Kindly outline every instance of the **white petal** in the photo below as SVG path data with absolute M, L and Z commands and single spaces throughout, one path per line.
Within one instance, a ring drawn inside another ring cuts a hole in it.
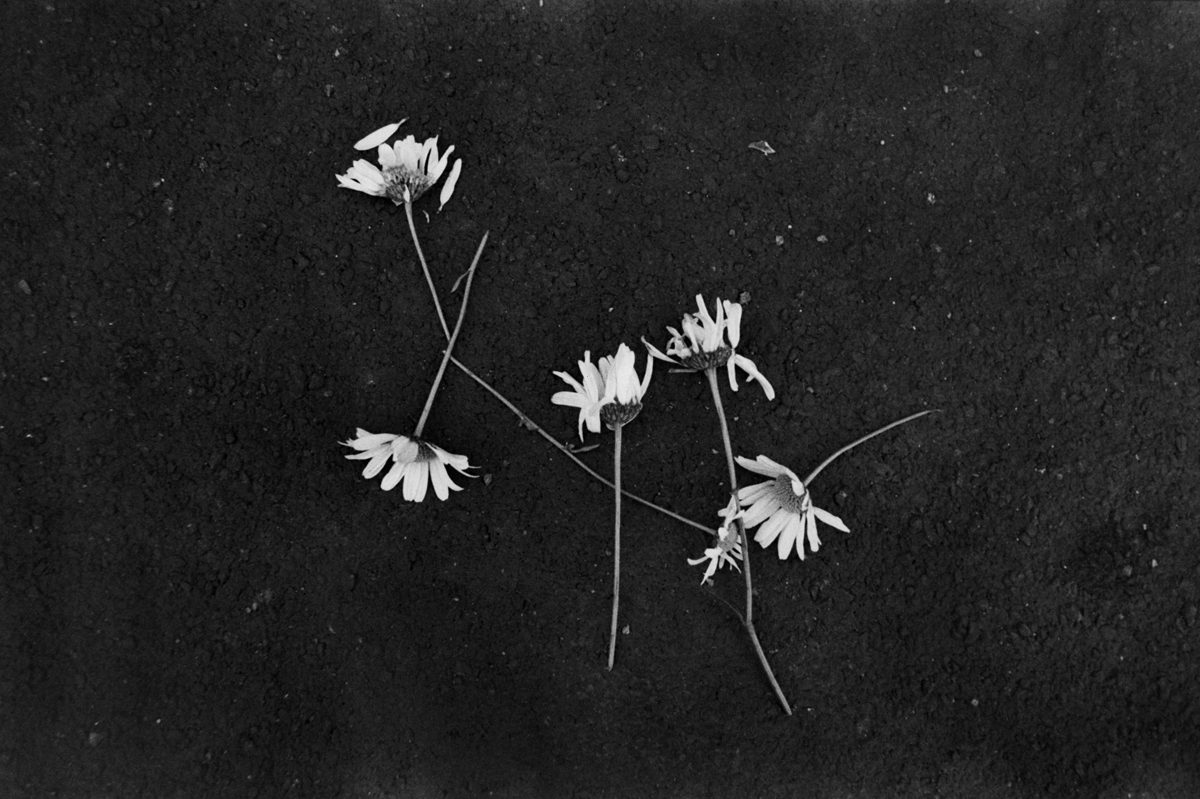
M 771 521 L 783 516 L 779 538 L 777 544 L 777 555 L 780 560 L 786 560 L 790 555 L 797 538 L 798 519 L 795 514 L 788 513 L 786 514 L 777 514 Z M 765 523 L 763 527 L 765 529 L 767 525 Z
M 436 149 L 434 150 L 432 160 L 429 167 L 430 178 L 435 182 L 442 176 L 449 162 L 449 158 L 456 146 L 451 145 L 439 157 Z
M 406 120 L 401 120 L 400 122 L 388 124 L 367 135 L 354 144 L 354 149 L 361 151 L 371 150 L 390 138 Z
M 582 388 L 587 396 L 599 401 L 605 385 L 605 377 L 598 367 L 590 361 L 590 351 L 585 351 L 584 360 L 578 362 L 583 380 Z
M 764 521 L 758 531 L 755 539 L 767 542 L 775 540 L 787 525 L 790 514 L 782 509 L 780 509 Z M 780 545 L 782 550 L 782 542 Z
M 399 142 L 394 146 L 384 143 L 380 144 L 377 149 L 377 158 L 382 168 L 389 168 L 397 166 L 398 158 L 398 148 Z
M 668 356 L 648 342 L 643 336 L 641 340 L 647 349 L 651 357 L 671 363 L 678 364 L 678 362 Z
M 774 485 L 773 481 L 769 482 L 758 483 L 751 486 L 746 486 L 739 489 L 738 496 L 739 501 L 743 504 L 749 504 L 755 502 L 765 494 Z
M 826 524 L 835 528 L 843 532 L 850 533 L 849 529 L 840 518 L 824 510 L 814 506 L 812 510 L 816 517 Z
M 795 534 L 794 540 L 796 552 L 801 560 L 805 560 L 804 535 L 804 517 L 794 515 L 792 524 Z M 816 551 L 814 547 L 813 551 Z
M 811 552 L 816 553 L 820 547 L 820 540 L 817 533 L 816 520 L 814 515 L 811 511 L 805 514 L 806 531 L 807 535 L 808 545 Z
M 395 158 L 398 165 L 403 167 L 412 172 L 418 171 L 418 160 L 422 147 L 416 143 L 414 136 L 410 135 L 394 144 Z
M 745 527 L 752 528 L 760 524 L 783 506 L 773 494 L 768 494 L 745 510 L 743 521 Z
M 790 469 L 764 455 L 759 455 L 754 462 L 738 455 L 737 460 L 739 465 L 748 470 L 765 476 L 776 477 L 785 475 L 792 479 L 798 479 Z
M 726 313 L 727 319 L 726 329 L 730 346 L 735 349 L 738 347 L 740 340 L 740 326 L 742 314 L 742 306 L 738 303 L 724 301 L 724 308 Z
M 402 436 L 392 443 L 392 452 L 394 460 L 399 463 L 410 463 L 416 461 L 420 453 L 420 449 L 417 442 L 407 437 Z
M 646 367 L 643 378 L 638 391 L 638 401 L 640 401 L 645 395 L 653 373 L 654 359 L 648 356 Z
M 717 312 L 716 318 L 707 331 L 704 343 L 704 349 L 709 352 L 717 350 L 722 344 L 723 331 L 725 325 L 724 308 L 719 297 L 716 302 Z
M 421 502 L 425 497 L 429 482 L 429 461 L 419 461 L 409 465 L 406 471 L 403 488 L 403 494 L 406 501 Z
M 406 470 L 413 465 L 410 463 L 395 463 L 382 480 L 381 486 L 384 491 L 389 491 L 393 489 L 403 476 Z
M 434 489 L 435 494 L 439 500 L 444 501 L 448 498 L 449 492 L 450 480 L 444 464 L 440 460 L 429 461 L 429 469 Z
M 440 194 L 439 212 L 449 200 L 453 194 L 462 169 L 462 160 L 456 160 L 449 176 L 443 185 Z
M 551 400 L 552 404 L 571 407 L 582 408 L 590 406 L 594 401 L 589 398 L 581 392 L 574 392 L 560 391 L 552 395 Z
M 440 173 L 437 173 L 437 163 L 439 158 L 438 151 L 438 136 L 425 141 L 424 148 L 420 161 L 421 170 L 430 177 L 432 181 L 436 181 Z
M 554 371 L 553 374 L 569 384 L 576 393 L 587 395 L 587 390 L 585 385 L 576 380 L 573 376 L 566 372 L 560 371 Z M 586 371 L 584 374 L 585 380 L 587 376 Z
M 383 467 L 391 458 L 391 454 L 389 450 L 383 450 L 374 455 L 363 472 L 363 477 L 369 479 L 373 478 L 381 471 Z
M 398 437 L 392 434 L 372 434 L 367 431 L 360 428 L 356 433 L 356 438 L 343 442 L 343 445 L 352 447 L 357 450 L 368 450 L 389 443 Z
M 749 376 L 760 384 L 764 391 L 768 400 L 773 400 L 775 396 L 775 392 L 769 381 L 759 371 L 754 363 L 748 358 L 739 354 L 736 354 L 727 362 L 729 367 L 731 382 L 733 378 L 733 370 L 734 364 L 743 369 Z

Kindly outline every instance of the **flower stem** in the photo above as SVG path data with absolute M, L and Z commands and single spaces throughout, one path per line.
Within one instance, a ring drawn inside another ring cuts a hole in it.
M 743 624 L 749 635 L 761 665 L 770 684 L 787 715 L 792 715 L 791 707 L 774 674 L 759 640 L 753 622 L 753 593 L 751 573 L 751 551 L 744 524 L 741 518 L 736 518 L 736 526 L 743 555 L 743 571 L 745 587 L 745 614 L 742 618 Z M 710 386 L 716 412 L 719 420 L 725 452 L 735 513 L 740 510 L 735 462 L 726 417 L 724 412 L 715 368 L 710 367 L 704 370 Z
M 452 338 L 433 280 L 420 244 L 414 221 L 411 201 L 404 203 L 410 233 L 426 280 L 428 285 L 442 329 L 448 341 Z
M 518 418 L 522 426 L 536 433 L 548 442 L 590 476 L 609 487 L 615 489 L 614 483 L 591 468 L 574 453 L 532 420 L 493 386 L 455 357 L 451 357 L 451 362 L 461 371 L 491 394 Z M 703 525 L 622 488 L 621 493 L 624 497 L 667 516 L 678 522 L 696 529 L 706 536 L 711 536 L 713 532 L 712 527 Z
M 617 424 L 614 428 L 614 499 L 615 503 L 614 520 L 614 556 L 612 608 L 607 666 L 608 672 L 613 670 L 617 638 L 620 582 L 621 514 L 621 458 L 622 426 Z
M 588 466 L 572 452 L 529 417 L 496 389 L 457 358 L 451 355 L 448 361 L 490 393 L 514 414 L 527 429 L 533 430 L 592 477 L 610 488 L 615 488 L 613 483 Z M 447 341 L 452 337 L 444 316 L 441 304 L 419 241 L 410 207 L 406 203 L 406 213 L 414 245 Z M 631 500 L 702 532 L 707 536 L 712 534 L 712 528 L 696 522 L 626 490 L 622 489 L 621 494 Z
M 893 422 L 870 433 L 839 449 L 823 461 L 804 479 L 803 484 L 806 486 L 825 468 L 837 458 L 859 445 L 887 431 L 928 414 L 940 412 L 940 409 L 931 409 L 913 414 Z
M 467 274 L 467 279 L 461 304 L 455 327 L 449 338 L 445 351 L 422 412 L 413 434 L 414 439 L 420 437 L 431 410 L 446 369 L 447 364 L 452 356 L 454 347 L 461 330 L 468 304 L 469 296 L 476 269 L 489 236 L 485 230 Z

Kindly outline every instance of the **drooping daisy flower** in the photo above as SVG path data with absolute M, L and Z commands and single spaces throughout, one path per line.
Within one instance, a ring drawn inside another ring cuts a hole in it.
M 701 580 L 702 584 L 709 581 L 721 565 L 728 565 L 736 570 L 741 571 L 736 560 L 741 560 L 743 556 L 738 534 L 734 525 L 735 519 L 743 517 L 743 512 L 739 511 L 735 513 L 732 508 L 727 508 L 726 521 L 716 532 L 716 539 L 713 547 L 705 549 L 702 557 L 687 560 L 688 564 L 694 566 L 707 562 L 708 564 Z
M 571 386 L 573 390 L 556 392 L 551 399 L 552 403 L 579 409 L 578 426 L 581 440 L 584 424 L 592 433 L 599 433 L 601 421 L 613 431 L 614 471 L 612 485 L 614 492 L 613 598 L 607 666 L 610 671 L 614 668 L 619 612 L 621 533 L 621 460 L 623 427 L 638 415 L 653 372 L 653 359 L 648 357 L 644 376 L 639 380 L 636 371 L 636 357 L 631 349 L 622 342 L 615 355 L 602 357 L 596 366 L 592 364 L 589 350 L 578 364 L 583 378 L 582 383 L 564 371 L 553 373 Z
M 466 456 L 453 454 L 420 438 L 389 434 L 373 434 L 359 427 L 355 438 L 341 443 L 356 450 L 354 454 L 344 456 L 349 459 L 369 461 L 362 474 L 367 480 L 375 477 L 390 460 L 393 464 L 382 480 L 382 489 L 390 492 L 402 479 L 404 500 L 419 502 L 424 501 L 430 481 L 438 500 L 447 500 L 450 491 L 462 490 L 450 478 L 446 467 L 450 466 L 466 477 L 474 477 L 465 471 L 472 468 Z
M 377 149 L 379 168 L 364 159 L 356 160 L 345 174 L 336 176 L 340 186 L 373 195 L 389 197 L 397 205 L 414 203 L 440 180 L 446 169 L 454 146 L 450 146 L 439 156 L 437 136 L 418 143 L 412 134 L 388 146 L 386 142 L 402 123 L 392 123 L 368 135 L 355 144 L 357 150 Z M 452 196 L 461 171 L 461 159 L 457 159 L 441 189 L 439 211 Z
M 577 362 L 582 378 L 582 383 L 566 372 L 558 371 L 553 373 L 569 384 L 573 390 L 556 392 L 551 399 L 553 404 L 579 408 L 578 427 L 581 441 L 584 425 L 591 433 L 599 433 L 601 419 L 610 427 L 630 422 L 641 409 L 641 399 L 647 390 L 653 371 L 653 359 L 648 359 L 644 375 L 639 382 L 636 372 L 636 357 L 631 349 L 622 342 L 615 356 L 603 356 L 596 365 L 591 362 L 590 351 L 585 352 L 584 359 Z
M 809 491 L 794 472 L 764 455 L 760 455 L 754 460 L 738 456 L 737 463 L 748 470 L 773 479 L 738 489 L 738 499 L 744 510 L 743 524 L 747 528 L 759 527 L 754 539 L 764 548 L 777 541 L 778 559 L 785 560 L 794 550 L 801 560 L 805 559 L 805 542 L 812 553 L 818 551 L 821 543 L 817 533 L 817 519 L 845 533 L 850 531 L 840 518 L 814 505 Z M 730 506 L 719 512 L 728 519 L 734 511 Z
M 769 400 L 774 399 L 775 393 L 771 384 L 750 359 L 736 352 L 740 339 L 742 305 L 717 298 L 717 318 L 711 316 L 701 295 L 696 295 L 698 313 L 686 313 L 681 320 L 682 333 L 673 327 L 668 327 L 671 337 L 664 353 L 642 338 L 652 356 L 676 365 L 687 371 L 702 371 L 726 366 L 731 389 L 738 390 L 736 368 L 740 367 L 750 378 L 758 382 Z
M 602 395 L 604 388 L 604 379 L 600 371 L 590 358 L 590 351 L 585 351 L 584 359 L 577 362 L 582 376 L 582 383 L 566 372 L 556 370 L 554 374 L 569 384 L 573 390 L 556 392 L 551 399 L 553 404 L 579 408 L 578 428 L 579 438 L 583 441 L 583 429 L 585 424 L 591 433 L 600 433 L 600 411 Z

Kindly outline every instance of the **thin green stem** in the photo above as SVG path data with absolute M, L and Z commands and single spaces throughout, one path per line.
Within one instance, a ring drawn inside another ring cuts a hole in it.
M 621 525 L 621 460 L 622 426 L 618 425 L 614 427 L 614 500 L 615 504 L 614 519 L 614 554 L 612 607 L 607 665 L 608 671 L 612 671 L 614 665 L 618 626 L 620 579 Z
M 803 483 L 806 487 L 819 473 L 836 459 L 847 452 L 861 444 L 883 433 L 928 414 L 940 412 L 940 409 L 931 409 L 913 414 L 893 422 L 870 433 L 839 449 L 823 461 L 804 479 Z
M 427 421 L 446 369 L 462 327 L 466 312 L 471 288 L 476 269 L 488 239 L 489 232 L 485 231 L 469 268 L 462 301 L 454 330 L 450 336 L 436 375 L 427 398 L 426 402 L 412 437 L 419 438 Z
M 736 526 L 743 554 L 743 569 L 745 588 L 745 614 L 742 620 L 766 676 L 787 715 L 792 716 L 792 709 L 775 676 L 757 635 L 753 622 L 753 592 L 751 574 L 751 551 L 744 524 L 741 518 L 736 518 Z M 709 367 L 705 372 L 711 391 L 715 408 L 720 424 L 726 458 L 735 513 L 740 511 L 735 463 L 728 426 L 720 394 L 719 384 L 715 368 Z

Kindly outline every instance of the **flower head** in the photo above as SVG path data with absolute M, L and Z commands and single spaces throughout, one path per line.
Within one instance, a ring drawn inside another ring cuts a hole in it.
M 631 421 L 641 409 L 641 400 L 647 390 L 653 371 L 653 360 L 648 358 L 644 376 L 639 380 L 636 371 L 636 355 L 623 342 L 615 355 L 600 357 L 598 365 L 591 362 L 590 351 L 585 352 L 584 360 L 578 362 L 582 378 L 582 383 L 566 372 L 557 371 L 553 373 L 569 384 L 573 390 L 556 392 L 551 399 L 553 404 L 579 408 L 578 428 L 581 441 L 585 424 L 590 432 L 599 433 L 601 419 L 611 428 Z
M 740 560 L 744 557 L 734 521 L 744 515 L 740 510 L 736 512 L 730 507 L 724 524 L 716 530 L 714 546 L 706 549 L 702 557 L 687 560 L 688 564 L 694 566 L 707 562 L 708 564 L 701 580 L 702 584 L 709 581 L 721 565 L 728 565 L 740 572 L 740 568 L 735 559 Z
M 462 489 L 452 481 L 447 470 L 447 464 L 464 476 L 473 477 L 465 471 L 472 468 L 466 456 L 452 454 L 422 439 L 392 434 L 373 434 L 359 427 L 355 438 L 341 443 L 357 451 L 345 458 L 369 461 L 362 474 L 367 480 L 377 475 L 390 460 L 393 464 L 382 480 L 382 489 L 390 492 L 403 478 L 403 496 L 406 501 L 423 502 L 431 480 L 437 498 L 444 501 L 448 498 L 450 490 L 458 491 Z
M 758 382 L 769 400 L 774 399 L 775 393 L 770 383 L 750 359 L 736 352 L 740 339 L 742 305 L 717 298 L 717 314 L 715 320 L 709 312 L 701 295 L 696 295 L 698 313 L 686 313 L 681 320 L 682 332 L 673 327 L 667 328 L 671 335 L 665 353 L 642 339 L 652 357 L 672 363 L 687 371 L 697 371 L 726 366 L 731 389 L 738 390 L 736 367 L 740 367 L 750 378 Z
M 390 197 L 396 205 L 413 203 L 442 178 L 454 148 L 453 144 L 439 155 L 437 136 L 418 144 L 412 134 L 389 145 L 385 142 L 403 123 L 393 123 L 369 134 L 354 145 L 357 150 L 377 149 L 379 168 L 362 158 L 355 161 L 345 174 L 336 176 L 340 186 L 373 195 Z M 461 171 L 461 160 L 457 158 L 441 190 L 439 211 L 452 196 Z
M 844 532 L 850 532 L 840 518 L 814 505 L 810 493 L 794 472 L 764 455 L 759 455 L 755 461 L 739 456 L 736 460 L 741 467 L 773 479 L 739 489 L 738 498 L 744 509 L 743 522 L 746 528 L 759 527 L 754 539 L 764 548 L 777 540 L 778 559 L 785 560 L 794 549 L 801 560 L 805 559 L 805 541 L 812 552 L 818 551 L 821 542 L 817 534 L 817 519 Z M 719 512 L 728 519 L 732 513 L 732 508 L 728 507 Z

